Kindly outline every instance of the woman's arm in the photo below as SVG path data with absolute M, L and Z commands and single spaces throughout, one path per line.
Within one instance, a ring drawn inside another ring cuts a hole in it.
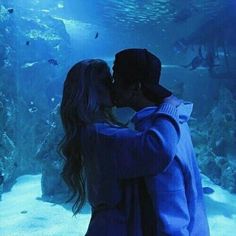
M 153 123 L 153 127 L 143 132 L 134 131 L 127 128 L 121 128 L 108 125 L 104 127 L 104 125 L 97 125 L 96 134 L 100 152 L 104 152 L 104 155 L 109 155 L 110 152 L 114 160 L 116 170 L 115 171 L 119 178 L 132 178 L 150 175 L 155 175 L 163 171 L 172 161 L 175 155 L 176 148 L 179 138 L 179 130 L 177 109 L 171 104 L 166 103 L 159 106 L 153 116 L 154 121 Z

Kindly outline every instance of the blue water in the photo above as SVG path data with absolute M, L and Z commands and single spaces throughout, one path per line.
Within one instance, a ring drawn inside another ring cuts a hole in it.
M 60 203 L 60 198 L 50 196 L 60 196 L 65 188 L 58 174 L 62 164 L 57 155 L 55 147 L 61 136 L 58 113 L 58 105 L 61 99 L 63 82 L 68 70 L 75 62 L 87 58 L 100 58 L 106 60 L 112 68 L 115 53 L 125 48 L 147 48 L 161 59 L 163 65 L 161 83 L 172 91 L 177 96 L 194 103 L 193 114 L 190 121 L 190 127 L 199 167 L 205 178 L 205 194 L 211 229 L 215 236 L 232 236 L 236 221 L 235 200 L 236 188 L 236 33 L 236 1 L 232 0 L 175 0 L 126 0 L 89 0 L 85 1 L 71 0 L 10 0 L 1 0 L 0 5 L 0 195 L 7 205 L 11 217 L 15 216 L 11 199 L 14 187 L 23 188 L 17 185 L 16 180 L 26 175 L 35 176 L 34 182 L 31 177 L 24 182 L 34 192 L 32 196 L 41 198 L 44 192 L 46 202 Z M 29 226 L 23 226 L 15 235 L 30 234 L 32 227 L 48 227 L 55 222 L 39 217 L 41 226 L 35 226 L 35 221 L 25 218 Z M 132 111 L 125 109 L 114 111 L 122 122 L 128 122 Z M 22 219 L 22 214 L 9 229 L 8 221 L 4 222 L 7 236 Z M 71 212 L 69 206 L 59 213 L 65 217 Z M 83 229 L 80 233 L 86 228 L 90 214 L 86 212 Z M 17 201 L 25 203 L 24 192 L 20 194 Z M 50 230 L 50 235 L 62 235 L 62 231 Z M 63 235 L 73 235 L 68 227 L 63 230 Z M 37 183 L 37 188 L 31 188 L 33 184 Z M 24 207 L 18 211 L 27 211 Z

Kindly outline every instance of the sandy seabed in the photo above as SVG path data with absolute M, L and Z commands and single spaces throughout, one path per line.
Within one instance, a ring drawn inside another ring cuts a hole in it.
M 11 190 L 12 191 L 3 194 L 0 204 L 0 235 L 3 236 L 82 236 L 85 234 L 90 218 L 90 208 L 87 204 L 77 217 L 72 217 L 71 206 L 63 206 L 42 201 L 37 198 L 41 198 L 41 190 L 40 183 L 41 175 L 25 175 L 18 178 L 16 183 Z M 213 184 L 207 177 L 203 176 L 203 186 L 211 187 L 216 191 L 209 195 L 205 195 L 205 198 L 209 223 L 212 236 L 235 236 L 236 222 L 236 195 L 232 194 L 218 186 Z

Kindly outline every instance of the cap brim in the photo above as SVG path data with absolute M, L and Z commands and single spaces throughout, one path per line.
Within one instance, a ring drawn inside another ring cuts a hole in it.
M 144 94 L 144 96 L 148 98 L 150 101 L 155 102 L 160 102 L 160 100 L 161 100 L 172 95 L 172 92 L 167 89 L 164 87 L 160 85 L 150 86 L 145 86 L 147 85 L 143 86 L 142 90 Z

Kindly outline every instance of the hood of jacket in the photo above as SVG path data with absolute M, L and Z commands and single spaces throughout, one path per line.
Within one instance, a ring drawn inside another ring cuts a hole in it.
M 135 124 L 135 128 L 140 129 L 143 123 L 145 123 L 152 120 L 151 118 L 152 116 L 158 108 L 157 106 L 153 106 L 151 107 L 147 107 L 137 112 L 134 116 L 131 121 Z M 191 116 L 193 108 L 193 103 L 187 101 L 183 101 L 177 108 L 179 116 L 179 122 L 182 123 L 188 122 Z

